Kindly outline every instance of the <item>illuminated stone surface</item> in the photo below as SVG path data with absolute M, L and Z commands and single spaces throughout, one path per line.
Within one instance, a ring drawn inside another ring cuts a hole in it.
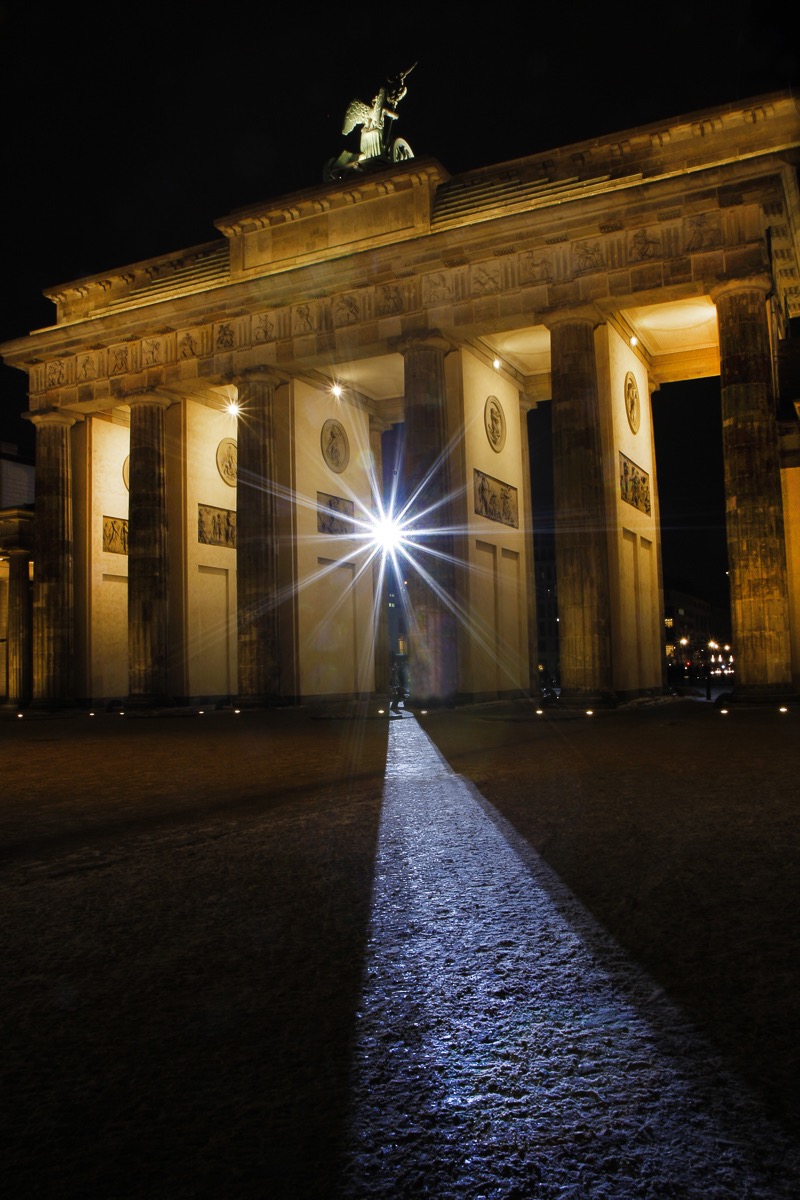
M 245 207 L 216 221 L 216 241 L 53 288 L 55 325 L 3 346 L 4 360 L 29 375 L 30 412 L 40 429 L 42 568 L 35 589 L 35 693 L 45 702 L 113 698 L 120 676 L 141 696 L 225 701 L 238 692 L 290 702 L 379 691 L 388 665 L 373 602 L 379 578 L 342 536 L 306 543 L 306 512 L 319 493 L 341 496 L 370 512 L 379 487 L 370 446 L 376 419 L 388 433 L 407 422 L 412 470 L 444 453 L 431 488 L 451 493 L 429 516 L 434 585 L 409 584 L 418 608 L 415 687 L 435 701 L 513 695 L 537 687 L 529 506 L 516 529 L 473 502 L 475 472 L 497 481 L 500 494 L 525 494 L 526 449 L 515 435 L 495 444 L 481 437 L 488 396 L 496 397 L 509 432 L 513 410 L 554 401 L 561 552 L 557 549 L 567 692 L 626 698 L 664 688 L 657 472 L 649 396 L 662 383 L 719 374 L 721 352 L 714 299 L 719 296 L 725 406 L 736 415 L 737 439 L 727 438 L 729 543 L 735 575 L 736 662 L 749 695 L 795 686 L 800 676 L 796 553 L 782 566 L 781 540 L 796 546 L 800 517 L 779 498 L 795 491 L 796 460 L 777 457 L 769 423 L 743 416 L 766 405 L 769 357 L 800 313 L 797 178 L 788 160 L 800 144 L 797 98 L 782 92 L 453 176 L 432 159 L 411 159 Z M 197 543 L 197 505 L 232 509 L 216 466 L 216 449 L 233 428 L 226 408 L 241 380 L 275 374 L 273 467 L 258 453 L 262 485 L 276 496 L 278 631 L 255 627 L 254 595 L 236 600 L 236 578 L 257 591 L 260 568 L 237 565 L 235 547 Z M 148 576 L 153 594 L 133 596 L 127 630 L 116 592 L 141 586 L 105 562 L 96 510 L 123 520 L 92 426 L 135 427 L 130 404 L 155 392 L 166 399 L 166 555 Z M 74 474 L 52 470 L 52 416 L 91 427 L 68 434 Z M 320 432 L 331 420 L 344 430 L 351 453 L 339 471 L 320 461 Z M 651 487 L 649 512 L 619 496 L 620 453 Z M 572 360 L 557 329 L 590 323 L 593 337 Z M 435 387 L 412 342 L 445 344 Z M 770 480 L 747 497 L 744 525 L 737 508 L 751 465 Z M 743 468 L 734 449 L 747 427 L 752 463 Z M 637 421 L 626 412 L 632 378 L 641 403 Z M 72 503 L 75 494 L 74 548 L 62 518 Z M 749 296 L 747 320 L 728 296 Z M 591 534 L 573 529 L 579 510 L 588 518 Z M 730 347 L 755 321 L 762 332 Z M 169 565 L 167 612 L 159 581 Z

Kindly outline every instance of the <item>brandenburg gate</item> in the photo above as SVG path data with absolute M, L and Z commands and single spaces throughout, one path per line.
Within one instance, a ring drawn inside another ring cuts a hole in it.
M 55 305 L 54 324 L 0 347 L 5 362 L 27 374 L 37 450 L 33 547 L 2 546 L 9 565 L 9 702 L 48 705 L 122 702 L 154 707 L 211 700 L 264 706 L 386 694 L 390 651 L 380 534 L 385 516 L 398 518 L 396 601 L 404 610 L 412 703 L 449 703 L 538 693 L 535 591 L 527 412 L 540 404 L 552 405 L 555 532 L 562 699 L 567 703 L 610 702 L 663 691 L 665 679 L 658 481 L 650 397 L 665 382 L 720 376 L 736 696 L 747 700 L 795 695 L 800 675 L 800 461 L 796 425 L 778 421 L 776 358 L 800 309 L 800 111 L 790 93 L 769 95 L 455 175 L 382 130 L 403 94 L 386 86 L 369 111 L 347 112 L 361 131 L 361 151 L 330 160 L 318 185 L 220 217 L 208 243 L 65 284 L 46 293 Z M 31 628 L 21 617 L 33 588 Z

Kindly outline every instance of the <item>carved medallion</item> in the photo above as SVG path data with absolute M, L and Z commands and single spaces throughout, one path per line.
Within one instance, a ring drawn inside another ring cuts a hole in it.
M 130 461 L 130 456 L 128 455 L 124 460 L 122 468 L 122 476 L 125 488 L 129 491 L 130 489 L 129 481 Z
M 625 393 L 625 405 L 628 422 L 632 432 L 635 434 L 638 432 L 640 423 L 640 401 L 638 387 L 634 376 L 630 371 L 626 374 L 624 387 Z
M 219 474 L 225 483 L 232 487 L 236 487 L 237 483 L 238 455 L 237 443 L 234 439 L 224 438 L 219 443 L 216 453 L 216 463 Z
M 490 395 L 486 401 L 484 411 L 484 422 L 486 434 L 490 445 L 495 452 L 499 453 L 503 450 L 506 439 L 506 422 L 502 407 L 497 397 Z
M 349 463 L 350 451 L 348 439 L 345 431 L 340 422 L 334 419 L 328 419 L 323 425 L 321 432 L 321 448 L 324 459 L 331 470 L 338 474 L 344 471 Z

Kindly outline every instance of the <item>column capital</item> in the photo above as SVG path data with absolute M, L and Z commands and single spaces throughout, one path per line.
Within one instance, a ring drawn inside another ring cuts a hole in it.
M 606 323 L 607 319 L 601 311 L 593 304 L 589 304 L 568 308 L 560 309 L 540 316 L 540 321 L 549 330 L 556 326 L 567 324 L 589 324 L 593 330 L 600 325 Z
M 758 274 L 752 276 L 718 282 L 710 287 L 708 291 L 712 301 L 716 304 L 720 298 L 739 293 L 758 291 L 763 292 L 765 298 L 772 291 L 774 286 L 770 277 L 766 274 Z
M 369 417 L 369 429 L 370 433 L 383 433 L 392 428 L 392 423 L 389 421 L 370 412 Z
M 45 411 L 23 413 L 23 418 L 31 421 L 36 427 L 51 426 L 60 426 L 69 428 L 85 418 L 80 414 L 74 414 L 65 412 L 59 409 L 50 409 Z
M 148 406 L 159 407 L 165 409 L 178 402 L 182 397 L 170 393 L 154 389 L 145 390 L 131 394 L 124 399 L 130 408 Z
M 404 334 L 393 341 L 393 348 L 403 355 L 416 350 L 422 350 L 426 349 L 439 351 L 444 355 L 448 354 L 457 348 L 455 344 L 447 338 L 438 330 L 422 330 Z
M 239 389 L 252 383 L 261 383 L 276 387 L 290 382 L 291 376 L 268 367 L 259 366 L 244 370 L 231 375 L 226 381 Z

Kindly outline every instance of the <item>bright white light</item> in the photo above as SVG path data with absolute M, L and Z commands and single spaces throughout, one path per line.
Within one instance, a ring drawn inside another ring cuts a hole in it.
M 493 366 L 495 370 L 499 370 L 501 365 L 499 358 L 495 358 L 493 361 Z
M 400 546 L 404 540 L 403 526 L 392 514 L 383 513 L 374 520 L 371 533 L 374 543 L 384 556 L 391 556 Z
M 343 391 L 342 387 L 338 384 L 334 384 L 331 388 L 331 394 L 337 399 L 341 398 Z
M 238 416 L 241 411 L 240 405 L 235 401 L 230 401 L 226 406 L 226 411 L 231 415 L 235 417 Z

